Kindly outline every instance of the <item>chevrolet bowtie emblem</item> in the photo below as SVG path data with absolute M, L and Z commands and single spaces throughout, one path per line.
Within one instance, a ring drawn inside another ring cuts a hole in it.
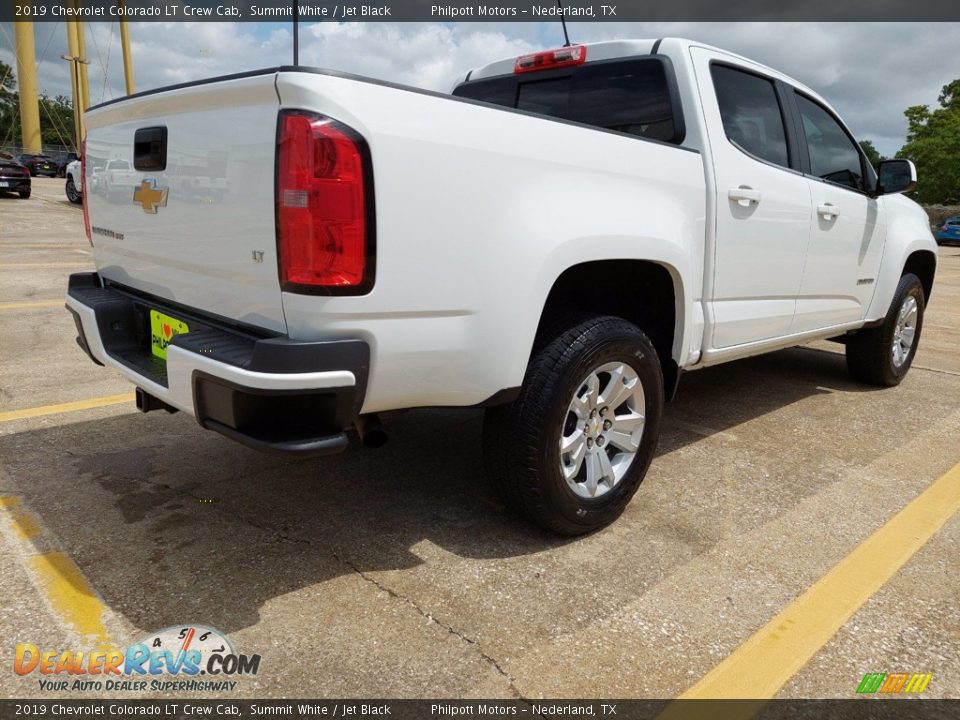
M 138 188 L 134 189 L 133 200 L 134 204 L 140 204 L 144 212 L 151 214 L 157 214 L 159 207 L 165 207 L 167 203 L 168 188 L 157 188 L 155 179 L 145 179 Z

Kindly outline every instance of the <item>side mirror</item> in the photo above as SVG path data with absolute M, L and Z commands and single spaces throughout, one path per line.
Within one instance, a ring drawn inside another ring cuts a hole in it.
M 917 172 L 913 161 L 902 159 L 882 160 L 878 167 L 878 185 L 876 195 L 881 195 L 905 193 L 914 189 L 917 183 Z

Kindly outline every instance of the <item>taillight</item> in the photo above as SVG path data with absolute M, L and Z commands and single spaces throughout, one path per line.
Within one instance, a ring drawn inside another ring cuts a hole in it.
M 85 149 L 86 145 L 85 137 L 82 142 L 81 149 L 80 165 L 81 169 L 81 185 L 80 190 L 85 231 L 90 245 L 93 246 L 91 228 L 89 216 L 88 201 L 88 194 L 85 181 L 86 153 Z
M 521 56 L 516 59 L 514 73 L 521 73 L 580 65 L 586 61 L 587 47 L 582 45 L 576 45 L 552 50 L 548 50 Z
M 276 214 L 280 280 L 283 290 L 316 294 L 360 294 L 370 291 L 374 279 L 372 183 L 369 156 L 365 142 L 355 131 L 327 117 L 303 111 L 283 111 L 279 117 L 276 186 Z
M 942 228 L 941 226 L 941 232 L 946 233 L 948 230 L 948 228 L 945 224 Z

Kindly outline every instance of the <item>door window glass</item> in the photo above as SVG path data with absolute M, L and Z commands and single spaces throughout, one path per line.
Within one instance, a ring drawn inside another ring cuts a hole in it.
M 773 82 L 767 79 L 722 65 L 713 65 L 712 70 L 713 80 L 725 132 L 729 140 L 749 154 L 783 167 L 789 167 L 789 158 L 783 116 Z
M 832 115 L 819 105 L 801 94 L 797 93 L 796 98 L 801 117 L 808 150 L 811 174 L 824 180 L 859 191 L 865 190 L 861 156 L 854 142 Z

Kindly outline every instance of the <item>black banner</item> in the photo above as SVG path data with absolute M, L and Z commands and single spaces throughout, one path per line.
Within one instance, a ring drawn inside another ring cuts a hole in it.
M 179 699 L 147 700 L 0 700 L 0 720 L 51 718 L 112 718 L 116 720 L 131 720 L 135 718 L 163 718 L 170 720 L 204 718 L 338 718 L 362 720 L 397 718 L 404 720 L 488 720 L 492 718 L 541 718 L 545 720 L 577 720 L 581 718 L 603 718 L 607 720 L 860 720 L 940 720 L 960 717 L 960 700 L 890 699 L 814 700 L 491 700 L 201 700 Z
M 602 3 L 585 0 L 564 0 L 561 8 L 552 1 L 507 0 L 492 2 L 405 0 L 303 0 L 298 4 L 301 22 L 547 22 L 559 20 L 561 13 L 568 22 L 701 21 L 711 22 L 744 21 L 960 21 L 960 2 L 953 0 L 811 0 L 804 1 L 736 0 L 730 3 L 713 0 L 670 0 L 664 3 L 645 0 L 606 0 Z M 0 21 L 57 22 L 70 19 L 109 22 L 122 18 L 134 21 L 196 21 L 273 22 L 292 21 L 294 16 L 292 0 L 194 0 L 190 1 L 128 0 L 122 4 L 114 0 L 82 0 L 74 6 L 66 0 L 8 0 L 0 3 Z

